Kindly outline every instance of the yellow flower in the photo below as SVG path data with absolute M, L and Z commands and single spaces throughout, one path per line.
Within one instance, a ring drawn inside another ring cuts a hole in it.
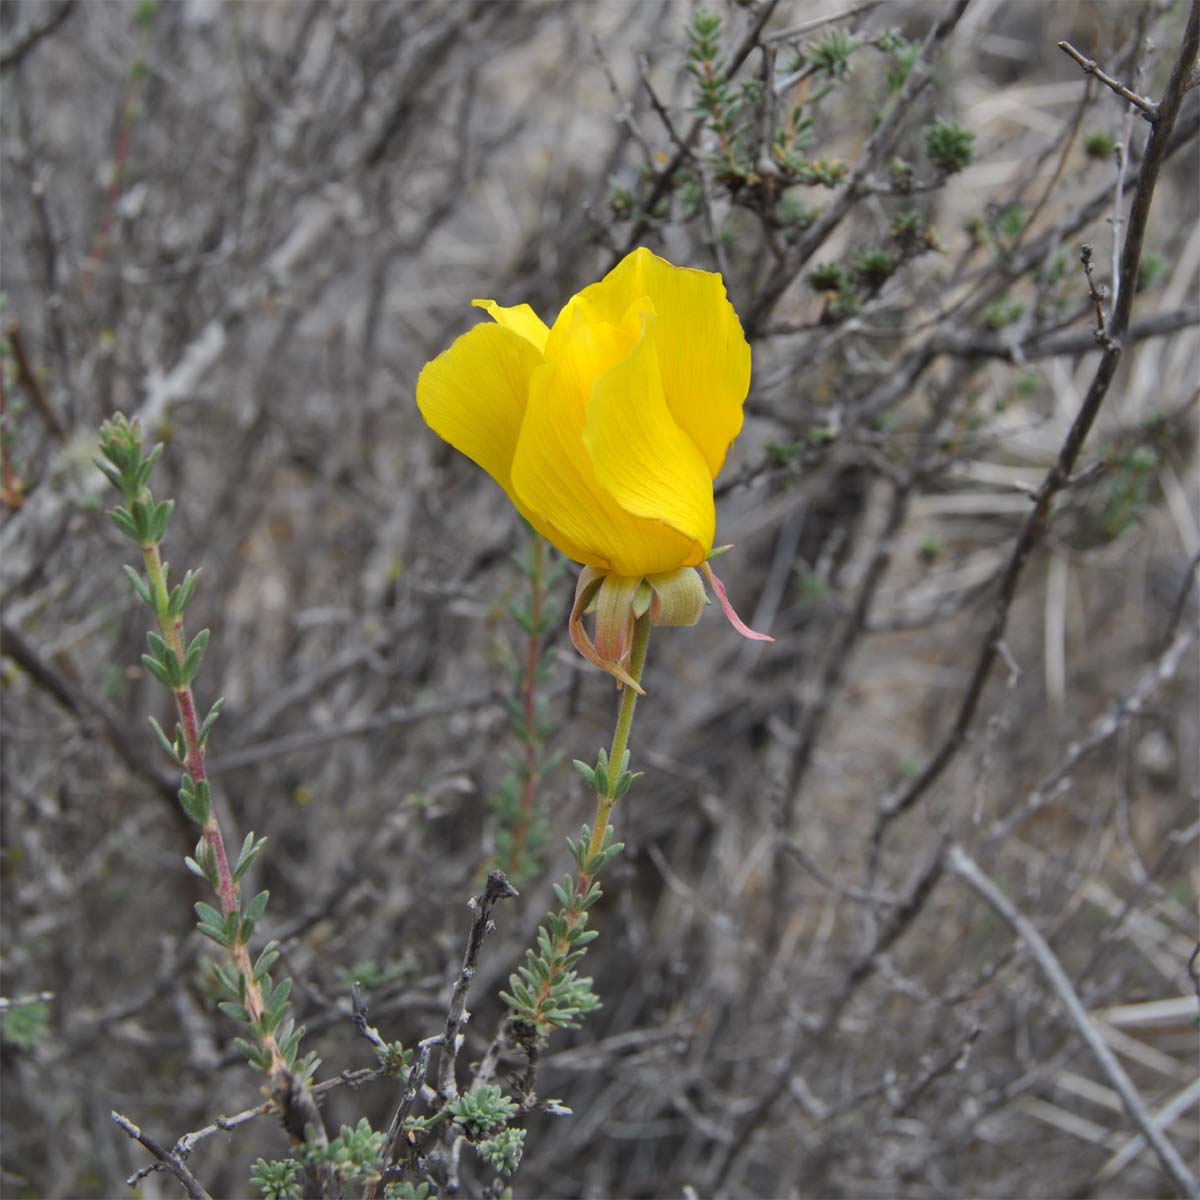
M 505 308 L 491 300 L 475 300 L 495 321 L 471 329 L 421 371 L 416 400 L 429 427 L 488 472 L 532 526 L 567 556 L 588 567 L 592 602 L 603 578 L 616 577 L 635 586 L 605 591 L 619 597 L 627 616 L 638 582 L 705 564 L 714 544 L 715 518 L 712 483 L 743 423 L 742 407 L 750 381 L 750 350 L 719 274 L 675 267 L 644 248 L 632 252 L 603 279 L 572 297 L 549 329 L 527 304 Z M 613 655 L 603 654 L 605 669 L 612 670 Z

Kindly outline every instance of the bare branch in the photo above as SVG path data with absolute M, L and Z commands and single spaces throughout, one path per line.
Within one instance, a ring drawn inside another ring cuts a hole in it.
M 1059 41 L 1056 46 L 1081 66 L 1085 73 L 1094 77 L 1111 90 L 1137 108 L 1146 119 L 1152 122 L 1157 119 L 1159 110 L 1157 105 L 1134 92 L 1123 84 L 1106 73 L 1097 62 L 1086 57 L 1067 41 Z
M 213 1200 L 210 1195 L 178 1155 L 163 1148 L 126 1117 L 114 1110 L 111 1114 L 113 1122 L 130 1137 L 138 1142 L 154 1157 L 164 1170 L 169 1171 L 179 1182 L 191 1200 Z
M 1130 319 L 1135 288 L 1122 289 L 1108 327 L 1109 341 L 1079 411 L 1060 450 L 1058 459 L 1040 486 L 1035 505 L 1016 540 L 1006 567 L 993 617 L 952 728 L 921 771 L 903 789 L 881 799 L 874 841 L 877 849 L 892 821 L 912 807 L 941 776 L 962 744 L 971 725 L 1000 646 L 1022 572 L 1047 523 L 1054 498 L 1072 476 L 1076 460 L 1098 414 L 1117 369 Z M 1172 70 L 1137 180 L 1122 257 L 1122 277 L 1136 279 L 1152 199 L 1184 93 L 1185 80 L 1200 43 L 1200 0 L 1194 0 L 1180 52 Z
M 63 0 L 41 24 L 35 24 L 14 40 L 10 45 L 0 48 L 0 72 L 6 71 L 20 64 L 25 58 L 39 43 L 62 25 L 72 14 L 76 7 L 77 0 Z
M 1060 961 L 1033 924 L 1019 912 L 1000 889 L 981 869 L 961 846 L 955 845 L 948 850 L 947 867 L 965 881 L 1013 930 L 1029 949 L 1064 1008 L 1068 1018 L 1117 1092 L 1128 1115 L 1141 1134 L 1157 1153 L 1165 1169 L 1183 1197 L 1200 1196 L 1200 1186 L 1175 1147 L 1166 1137 L 1147 1109 L 1139 1093 L 1115 1056 L 1093 1025 Z

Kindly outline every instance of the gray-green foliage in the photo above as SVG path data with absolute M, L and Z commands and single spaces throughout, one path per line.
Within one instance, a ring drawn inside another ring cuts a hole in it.
M 512 1175 L 516 1170 L 522 1157 L 526 1133 L 525 1129 L 508 1128 L 485 1140 L 476 1144 L 476 1151 L 497 1172 L 507 1177 Z
M 516 1103 L 504 1095 L 498 1085 L 483 1084 L 448 1104 L 447 1109 L 454 1119 L 477 1138 L 486 1135 L 507 1121 L 517 1110 Z
M 141 659 L 153 679 L 174 694 L 178 704 L 195 705 L 190 691 L 209 641 L 209 630 L 201 630 L 183 650 L 183 618 L 196 593 L 199 571 L 188 570 L 179 584 L 169 587 L 169 567 L 159 553 L 174 507 L 174 500 L 156 501 L 148 483 L 163 450 L 161 444 L 144 454 L 141 427 L 118 413 L 100 429 L 98 468 L 121 494 L 123 503 L 108 513 L 114 525 L 141 549 L 146 575 L 127 565 L 124 570 L 136 597 L 152 611 L 158 630 L 147 631 L 148 652 Z M 226 1015 L 247 1027 L 249 1038 L 235 1038 L 235 1044 L 255 1067 L 269 1073 L 275 1063 L 271 1043 L 276 1045 L 286 1067 L 310 1079 L 320 1061 L 313 1055 L 297 1058 L 303 1031 L 290 1014 L 291 979 L 273 982 L 268 972 L 280 955 L 273 941 L 260 952 L 252 972 L 252 982 L 261 991 L 261 1012 L 251 1012 L 250 981 L 235 966 L 217 964 L 214 970 L 223 994 L 217 1006 Z M 170 738 L 153 717 L 149 719 L 158 744 L 182 772 L 178 799 L 185 814 L 204 831 L 193 855 L 184 859 L 187 869 L 222 894 L 221 873 L 214 844 L 211 787 L 207 779 L 198 777 L 206 744 L 220 714 L 223 701 L 219 698 L 189 736 L 181 719 Z M 246 904 L 238 893 L 236 906 L 226 913 L 203 901 L 195 903 L 199 932 L 235 956 L 249 943 L 266 911 L 270 893 L 261 890 Z M 247 833 L 229 876 L 235 890 L 263 850 L 266 840 Z
M 4 1041 L 26 1051 L 33 1049 L 44 1039 L 48 1031 L 49 1007 L 45 1001 L 36 1000 L 26 1003 L 15 1004 L 2 1011 L 2 1035 Z

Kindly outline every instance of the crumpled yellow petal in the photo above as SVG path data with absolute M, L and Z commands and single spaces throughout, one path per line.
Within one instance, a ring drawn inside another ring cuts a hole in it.
M 625 511 L 640 517 L 662 521 L 694 543 L 691 553 L 674 565 L 691 567 L 705 560 L 716 530 L 712 483 L 705 460 L 693 440 L 676 424 L 664 398 L 657 347 L 657 322 L 654 313 L 641 314 L 642 336 L 626 357 L 594 383 L 582 434 L 598 481 Z
M 544 351 L 549 329 L 527 303 L 505 308 L 493 300 L 485 299 L 473 299 L 472 305 L 486 310 L 498 324 L 513 331 L 533 344 L 540 353 Z
M 597 478 L 582 436 L 594 382 L 628 355 L 640 333 L 633 323 L 617 324 L 604 321 L 582 297 L 576 296 L 564 308 L 548 337 L 545 363 L 533 372 L 529 386 L 529 398 L 511 469 L 512 489 L 526 512 L 552 514 L 554 524 L 566 539 L 555 543 L 577 561 L 630 577 L 674 569 L 686 560 L 695 561 L 695 538 L 680 533 L 660 521 L 638 517 L 625 510 Z
M 586 299 L 606 321 L 617 324 L 640 297 L 648 297 L 658 318 L 655 335 L 665 401 L 677 425 L 688 434 L 705 458 L 712 479 L 719 473 L 728 449 L 742 427 L 742 406 L 749 388 L 751 355 L 739 321 L 718 274 L 674 266 L 642 247 L 629 254 L 603 280 L 586 288 L 577 298 Z
M 513 486 L 511 476 L 512 463 L 525 414 L 531 377 L 541 364 L 541 355 L 528 340 L 502 324 L 483 325 L 470 330 L 423 368 L 417 383 L 417 402 L 425 421 L 438 435 L 484 469 L 506 493 L 520 514 L 544 537 L 574 560 L 584 562 L 583 551 L 555 523 L 525 505 Z

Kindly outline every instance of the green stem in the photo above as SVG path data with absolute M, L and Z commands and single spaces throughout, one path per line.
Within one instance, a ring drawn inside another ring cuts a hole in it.
M 616 800 L 616 789 L 620 778 L 622 762 L 626 751 L 638 694 L 634 689 L 626 686 L 623 691 L 609 757 L 608 787 L 604 795 L 598 795 L 588 855 L 593 855 L 598 852 Z M 650 618 L 648 612 L 635 621 L 634 640 L 629 671 L 632 678 L 640 685 L 646 659 L 650 629 Z M 581 891 L 587 891 L 582 875 L 579 882 Z M 591 880 L 587 877 L 588 886 Z
M 164 640 L 180 662 L 184 659 L 185 647 L 182 618 L 172 619 L 169 614 L 169 595 L 166 576 L 158 543 L 142 545 L 142 550 L 156 615 Z M 185 768 L 197 784 L 208 783 L 203 749 L 199 739 L 199 721 L 191 685 L 173 691 L 185 745 Z M 216 889 L 223 916 L 240 911 L 240 889 L 233 877 L 216 813 L 210 802 L 209 816 L 202 826 L 202 835 L 213 853 L 217 869 L 218 885 Z M 245 993 L 240 1000 L 253 1023 L 259 1021 L 265 1011 L 262 990 L 255 977 L 249 948 L 239 929 L 230 950 L 234 966 L 244 980 Z M 271 1065 L 268 1075 L 272 1078 L 288 1068 L 274 1034 L 258 1034 L 260 1042 L 270 1057 Z

